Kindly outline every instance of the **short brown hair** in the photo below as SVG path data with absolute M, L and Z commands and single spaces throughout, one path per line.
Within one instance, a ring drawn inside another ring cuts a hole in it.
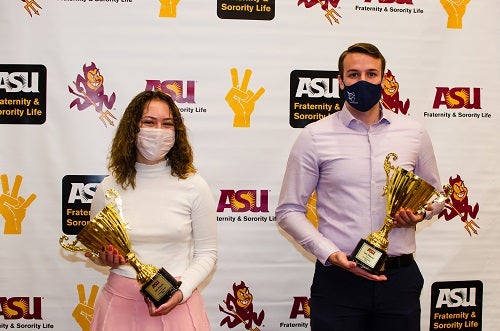
M 341 53 L 338 62 L 339 75 L 343 80 L 344 76 L 343 75 L 344 67 L 343 63 L 345 58 L 348 54 L 355 53 L 361 53 L 369 55 L 377 59 L 381 59 L 382 69 L 382 75 L 384 74 L 385 70 L 386 61 L 383 55 L 375 45 L 368 43 L 356 43 L 356 44 L 349 46 L 348 49 Z

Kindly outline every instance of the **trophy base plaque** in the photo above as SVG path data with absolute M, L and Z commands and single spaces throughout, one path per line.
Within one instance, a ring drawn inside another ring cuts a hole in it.
M 178 281 L 163 268 L 160 268 L 156 274 L 151 280 L 144 284 L 141 288 L 141 293 L 149 299 L 154 305 L 157 308 L 169 300 L 172 296 L 179 288 L 182 282 Z
M 361 268 L 373 274 L 380 274 L 383 268 L 387 256 L 386 252 L 378 248 L 365 239 L 361 239 L 349 257 L 349 260 L 354 261 Z

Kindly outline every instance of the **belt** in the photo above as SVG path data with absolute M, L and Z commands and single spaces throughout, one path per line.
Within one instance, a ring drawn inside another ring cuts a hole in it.
M 411 264 L 414 260 L 413 254 L 406 254 L 404 255 L 387 257 L 385 261 L 384 268 L 384 270 L 389 270 L 407 266 Z

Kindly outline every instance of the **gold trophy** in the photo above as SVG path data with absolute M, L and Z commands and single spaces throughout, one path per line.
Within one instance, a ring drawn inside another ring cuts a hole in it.
M 113 201 L 100 211 L 78 234 L 73 242 L 69 244 L 63 242 L 69 239 L 66 235 L 61 236 L 59 240 L 60 245 L 65 249 L 72 252 L 79 251 L 91 253 L 94 258 L 97 258 L 103 247 L 113 246 L 137 272 L 137 280 L 142 286 L 140 292 L 145 296 L 151 300 L 155 307 L 158 307 L 167 301 L 180 286 L 181 282 L 177 280 L 163 268 L 158 268 L 150 264 L 144 264 L 139 261 L 131 248 L 130 240 L 126 230 L 126 225 L 123 221 L 121 215 L 121 200 L 117 191 L 113 189 L 109 189 L 106 193 L 106 199 L 113 199 Z M 77 246 L 78 241 L 86 247 Z
M 356 262 L 358 266 L 374 274 L 378 274 L 382 271 L 387 254 L 388 244 L 388 236 L 393 227 L 393 222 L 395 214 L 402 208 L 409 208 L 417 214 L 425 213 L 426 205 L 446 200 L 450 196 L 452 189 L 449 184 L 443 185 L 443 193 L 439 192 L 431 185 L 413 173 L 400 167 L 394 167 L 390 162 L 391 156 L 394 162 L 398 157 L 395 153 L 389 153 L 386 157 L 384 163 L 384 168 L 387 178 L 382 195 L 386 195 L 386 216 L 382 227 L 377 231 L 372 233 L 365 239 L 361 239 L 352 253 L 349 257 L 349 259 Z M 391 177 L 389 174 L 392 169 L 393 171 Z

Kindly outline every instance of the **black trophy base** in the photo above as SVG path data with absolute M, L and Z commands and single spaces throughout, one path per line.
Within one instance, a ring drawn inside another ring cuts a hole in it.
M 366 240 L 365 239 L 361 239 L 354 250 L 349 257 L 349 260 L 354 261 L 361 268 L 373 274 L 379 275 L 382 271 L 387 256 L 386 252 L 378 248 Z
M 169 300 L 172 296 L 179 288 L 181 284 L 181 281 L 178 281 L 162 267 L 155 276 L 149 281 L 141 287 L 141 293 L 149 299 L 154 305 L 157 308 Z

